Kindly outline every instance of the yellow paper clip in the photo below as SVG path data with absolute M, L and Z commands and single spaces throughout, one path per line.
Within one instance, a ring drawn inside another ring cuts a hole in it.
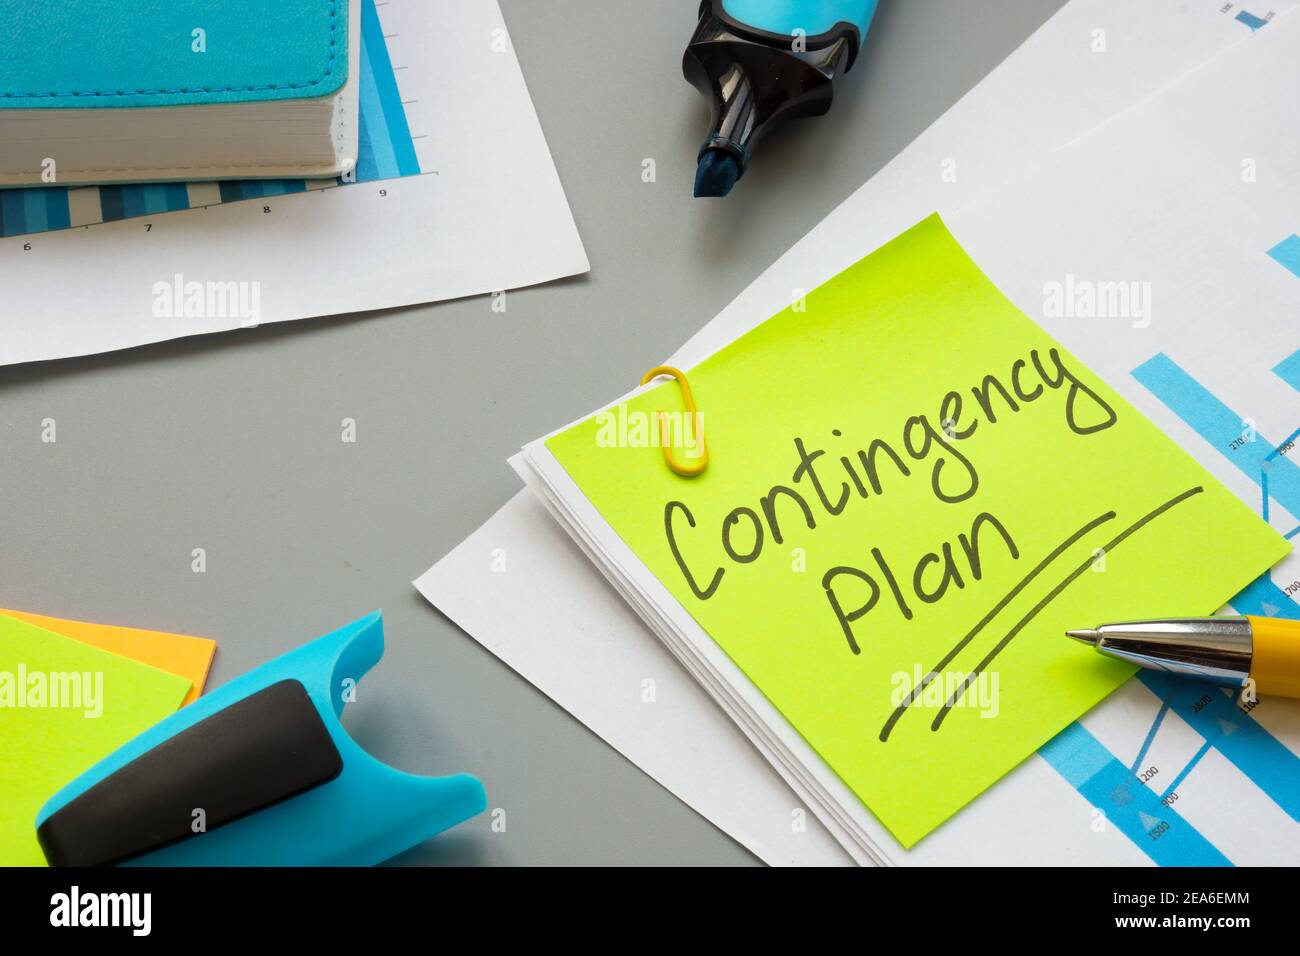
M 656 413 L 660 424 L 661 445 L 665 461 L 672 471 L 683 477 L 694 477 L 703 473 L 708 466 L 708 455 L 705 443 L 702 416 L 695 404 L 692 393 L 684 373 L 670 366 L 659 366 L 647 372 L 641 381 L 642 386 L 661 376 L 669 376 L 677 381 L 681 389 L 686 410 L 690 425 L 680 429 L 684 439 L 689 428 L 694 430 L 699 449 L 698 459 L 694 463 L 685 464 L 677 459 L 672 446 L 668 415 L 662 411 Z

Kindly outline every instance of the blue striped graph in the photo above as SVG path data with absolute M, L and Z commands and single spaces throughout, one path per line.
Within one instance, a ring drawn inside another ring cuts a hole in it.
M 1269 20 L 1257 16 L 1247 11 L 1243 10 L 1238 12 L 1235 19 L 1249 27 L 1253 32 L 1268 24 Z
M 1161 796 L 1138 780 L 1131 768 L 1122 762 L 1079 723 L 1074 722 L 1039 750 L 1039 754 L 1094 807 L 1104 812 L 1108 825 L 1115 826 L 1159 866 L 1223 866 L 1232 864 L 1222 853 L 1174 810 L 1162 802 Z
M 104 222 L 188 208 L 188 196 L 186 184 L 181 183 L 122 185 L 100 187 L 98 191 Z M 58 190 L 39 190 L 39 192 L 58 192 Z M 67 190 L 62 190 L 66 204 Z
M 1210 750 L 1217 750 L 1292 819 L 1300 823 L 1300 758 L 1237 706 L 1232 696 L 1220 689 L 1159 672 L 1143 671 L 1136 678 L 1162 702 L 1133 760 L 1126 765 L 1077 721 L 1039 750 L 1040 755 L 1093 806 L 1103 811 L 1109 824 L 1114 826 L 1160 866 L 1230 866 L 1228 858 L 1172 807 L 1173 797 Z M 1204 739 L 1195 754 L 1172 776 L 1152 777 L 1166 782 L 1155 788 L 1138 779 L 1158 730 L 1170 712 L 1178 716 Z
M 1268 251 L 1268 255 L 1300 279 L 1300 236 L 1292 234 Z
M 1300 466 L 1280 452 L 1300 437 L 1300 428 L 1279 444 L 1274 444 L 1248 427 L 1242 417 L 1227 406 L 1165 354 L 1159 353 L 1133 371 L 1134 376 L 1157 398 L 1222 454 L 1236 467 L 1261 487 L 1261 514 L 1268 521 L 1271 501 L 1276 501 L 1293 515 L 1300 515 Z M 1286 536 L 1293 537 L 1300 533 L 1297 527 Z
M 189 209 L 198 206 L 299 193 L 311 188 L 305 179 L 225 181 L 217 184 L 131 184 L 75 189 L 52 187 L 0 190 L 0 236 L 26 235 L 97 222 L 106 222 Z M 421 171 L 374 0 L 362 0 L 359 99 L 359 141 L 358 162 L 352 178 L 331 183 L 366 182 L 418 175 Z M 89 219 L 80 218 L 84 210 L 89 210 Z
M 1137 679 L 1162 702 L 1132 761 L 1126 764 L 1076 721 L 1038 751 L 1041 756 L 1094 807 L 1104 812 L 1107 820 L 1158 865 L 1166 866 L 1231 866 L 1230 860 L 1172 807 L 1179 789 L 1211 749 L 1218 751 L 1294 821 L 1300 822 L 1300 758 L 1235 704 L 1234 697 L 1221 689 L 1159 672 L 1141 671 Z M 1158 732 L 1170 712 L 1178 716 L 1204 739 L 1200 748 L 1175 774 L 1158 778 L 1168 782 L 1152 788 L 1137 778 Z M 1264 607 L 1237 607 L 1243 613 L 1262 614 Z M 1300 618 L 1300 611 L 1293 604 L 1287 617 Z M 1281 595 L 1257 596 L 1264 603 Z
M 1245 775 L 1293 820 L 1300 822 L 1300 758 L 1237 706 L 1233 696 L 1218 689 L 1161 672 L 1142 671 L 1137 678 L 1172 711 L 1204 738 L 1205 744 L 1187 767 L 1163 790 L 1162 799 L 1175 791 L 1188 772 L 1211 747 L 1217 750 Z
M 364 0 L 362 14 L 361 82 L 360 87 L 360 140 L 356 178 L 360 181 L 373 181 L 415 175 L 421 172 L 387 48 L 373 0 Z
M 1268 251 L 1268 255 L 1300 280 L 1300 235 L 1292 234 Z M 1300 349 L 1274 367 L 1273 372 L 1298 391 L 1300 391 Z
M 1298 391 L 1300 391 L 1300 351 L 1298 351 L 1273 368 L 1273 372 Z
M 1144 671 L 1137 678 L 1162 702 L 1131 763 L 1125 764 L 1076 721 L 1038 752 L 1093 806 L 1103 810 L 1108 820 L 1159 866 L 1231 865 L 1226 856 L 1173 809 L 1172 799 L 1207 754 L 1215 749 L 1294 820 L 1300 823 L 1300 758 L 1236 705 L 1233 695 L 1164 673 Z M 1132 372 L 1149 391 L 1260 487 L 1263 517 L 1267 520 L 1271 501 L 1277 501 L 1293 515 L 1300 515 L 1300 467 L 1281 453 L 1300 437 L 1300 428 L 1278 446 L 1250 430 L 1242 418 L 1162 352 Z M 1162 723 L 1171 712 L 1179 717 L 1204 739 L 1197 751 L 1173 776 L 1161 776 L 1162 785 L 1154 788 L 1137 779 Z M 1300 606 L 1265 574 L 1231 600 L 1232 607 L 1240 614 L 1300 619 Z M 1300 277 L 1300 239 L 1293 235 L 1268 253 Z M 1300 355 L 1298 351 L 1273 368 L 1274 373 L 1300 391 Z M 1299 527 L 1286 536 L 1300 535 Z
M 0 189 L 0 234 L 4 236 L 66 228 L 70 225 L 67 190 L 63 188 L 42 189 Z

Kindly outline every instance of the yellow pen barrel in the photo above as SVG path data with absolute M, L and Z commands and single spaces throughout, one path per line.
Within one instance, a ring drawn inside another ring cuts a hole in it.
M 1250 677 L 1254 681 L 1256 692 L 1261 695 L 1300 698 L 1300 622 L 1250 616 L 1253 647 Z

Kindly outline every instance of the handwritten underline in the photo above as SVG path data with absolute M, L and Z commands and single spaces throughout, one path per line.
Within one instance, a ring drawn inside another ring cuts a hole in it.
M 1006 595 L 958 642 L 894 711 L 882 728 L 879 739 L 885 742 L 903 713 L 918 699 L 923 691 L 996 615 L 1002 611 L 1019 593 L 1064 552 L 1089 532 L 1116 517 L 1116 512 L 1110 511 L 1090 521 L 1059 545 Z M 985 669 L 1038 614 L 1094 564 L 1091 557 L 1074 569 L 1025 615 L 984 658 L 947 700 L 931 725 L 931 731 L 937 731 L 958 700 Z M 1181 503 L 1204 491 L 1203 486 L 1196 486 L 1163 503 L 1122 531 L 1098 550 L 1108 553 L 1143 527 Z
M 976 637 L 978 633 L 1051 563 L 1080 539 L 1100 525 L 1116 517 L 1116 512 L 1110 511 L 1090 521 L 1060 544 L 1005 595 L 945 656 L 924 678 L 921 682 L 895 710 L 882 728 L 879 740 L 886 742 L 894 726 L 906 710 L 951 661 Z

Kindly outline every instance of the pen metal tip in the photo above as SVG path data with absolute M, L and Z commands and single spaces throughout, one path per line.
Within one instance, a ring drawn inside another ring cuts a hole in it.
M 1078 630 L 1069 630 L 1065 632 L 1067 636 L 1082 643 L 1094 646 L 1098 643 L 1102 636 L 1099 631 L 1092 629 L 1082 629 Z

